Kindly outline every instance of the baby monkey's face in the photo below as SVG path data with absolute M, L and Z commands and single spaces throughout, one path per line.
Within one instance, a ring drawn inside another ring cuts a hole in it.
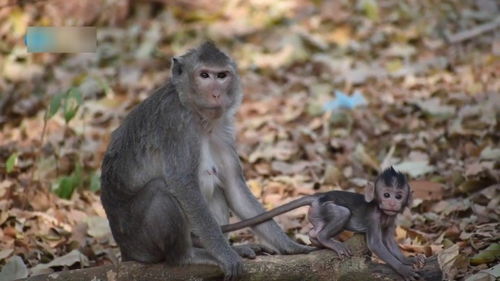
M 408 184 L 401 186 L 387 186 L 382 182 L 378 182 L 376 186 L 376 192 L 377 200 L 379 207 L 386 215 L 393 216 L 403 211 L 406 206 L 408 200 L 409 188 Z

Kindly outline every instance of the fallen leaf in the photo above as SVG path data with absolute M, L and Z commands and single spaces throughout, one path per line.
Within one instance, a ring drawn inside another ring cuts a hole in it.
M 365 147 L 361 144 L 357 144 L 355 150 L 353 154 L 353 158 L 354 157 L 362 163 L 370 167 L 375 170 L 379 170 L 380 165 L 376 159 L 376 158 L 371 155 L 367 152 L 366 153 Z
M 16 280 L 22 278 L 26 278 L 28 275 L 28 271 L 27 267 L 21 257 L 17 256 L 14 256 L 9 259 L 8 259 L 6 264 L 3 266 L 1 271 L 0 272 L 0 279 L 1 281 L 5 281 Z
M 413 192 L 414 198 L 419 198 L 425 200 L 439 200 L 443 199 L 444 187 L 442 184 L 434 182 L 423 180 L 416 180 L 408 182 Z
M 342 173 L 336 166 L 332 164 L 328 164 L 325 170 L 323 181 L 324 184 L 334 184 L 338 183 L 339 179 L 342 177 Z
M 464 182 L 458 186 L 458 190 L 463 193 L 471 193 L 475 191 L 479 190 L 488 186 L 492 183 L 491 182 L 486 180 L 481 180 L 471 179 L 473 180 L 468 180 Z
M 487 160 L 497 160 L 497 162 L 500 158 L 500 148 L 494 149 L 489 146 L 487 147 L 481 151 L 480 158 L 480 159 Z
M 402 162 L 398 164 L 394 165 L 394 168 L 399 171 L 404 173 L 408 173 L 411 177 L 417 177 L 434 171 L 435 167 L 431 165 L 429 165 L 428 161 L 408 161 L 406 162 Z
M 262 194 L 263 189 L 262 184 L 260 181 L 256 180 L 249 180 L 248 179 L 247 184 L 250 190 L 255 197 L 260 198 Z
M 31 269 L 33 275 L 37 275 L 37 273 L 41 273 L 45 272 L 52 267 L 67 266 L 71 266 L 76 263 L 80 263 L 81 267 L 89 266 L 88 258 L 79 251 L 77 250 L 73 250 L 66 255 L 56 258 L 50 262 L 45 264 L 39 264 Z
M 493 243 L 470 259 L 470 263 L 473 265 L 478 265 L 492 262 L 500 258 L 500 244 L 498 243 Z
M 481 271 L 477 273 L 466 278 L 465 281 L 494 281 L 497 279 L 492 275 L 483 271 Z
M 445 119 L 450 117 L 455 114 L 455 107 L 448 105 L 441 105 L 441 99 L 437 98 L 432 98 L 430 99 L 421 101 L 417 101 L 416 103 L 420 108 L 420 109 L 433 117 L 436 117 Z
M 13 249 L 5 249 L 0 251 L 0 261 L 1 261 L 10 256 L 10 254 L 15 250 Z
M 101 238 L 111 234 L 111 229 L 110 229 L 108 220 L 105 218 L 97 216 L 92 216 L 87 218 L 88 227 L 87 234 L 93 237 L 97 238 Z
M 456 244 L 440 252 L 437 257 L 438 258 L 438 262 L 442 270 L 444 275 L 449 279 L 447 280 L 454 280 L 454 277 L 457 273 L 457 269 L 455 266 L 455 262 L 456 262 L 459 255 L 459 245 Z
M 285 162 L 279 161 L 273 161 L 271 165 L 271 166 L 273 170 L 282 174 L 289 174 L 287 175 L 299 173 L 305 169 L 309 166 L 309 163 L 305 161 L 301 161 L 290 164 Z

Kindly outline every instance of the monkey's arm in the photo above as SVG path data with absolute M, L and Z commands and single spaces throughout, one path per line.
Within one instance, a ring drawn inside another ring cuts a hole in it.
M 408 257 L 404 256 L 394 238 L 395 226 L 394 226 L 387 228 L 383 233 L 384 243 L 391 254 L 395 257 L 402 263 L 408 265 L 410 265 L 414 263 L 413 259 Z
M 255 226 L 264 222 L 270 220 L 276 216 L 277 216 L 303 206 L 310 205 L 315 200 L 315 196 L 304 196 L 304 197 L 297 199 L 268 211 L 254 217 L 240 221 L 240 222 L 235 223 L 221 226 L 222 232 L 229 232 L 251 226 Z
M 384 243 L 382 230 L 381 230 L 379 221 L 378 221 L 372 217 L 371 219 L 377 221 L 371 221 L 370 225 L 366 234 L 367 238 L 367 245 L 370 250 L 374 253 L 381 259 L 388 264 L 401 275 L 407 280 L 415 280 L 419 278 L 419 275 L 413 270 L 411 266 L 403 264 L 389 251 Z

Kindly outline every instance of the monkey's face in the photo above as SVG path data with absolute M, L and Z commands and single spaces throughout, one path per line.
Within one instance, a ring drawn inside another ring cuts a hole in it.
M 386 215 L 393 216 L 400 212 L 402 212 L 407 203 L 408 197 L 408 193 L 409 187 L 406 185 L 403 187 L 386 186 L 383 182 L 379 182 L 376 187 L 376 194 L 379 207 Z
M 192 97 L 199 109 L 203 111 L 220 111 L 225 112 L 233 103 L 235 98 L 234 85 L 237 79 L 232 68 L 228 67 L 218 67 L 202 65 L 194 70 L 192 76 L 194 83 L 194 93 L 196 96 Z

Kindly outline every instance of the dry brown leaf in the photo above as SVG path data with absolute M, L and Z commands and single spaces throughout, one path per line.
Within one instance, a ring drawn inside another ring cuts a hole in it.
M 415 180 L 409 182 L 411 189 L 412 189 L 414 198 L 419 198 L 425 200 L 442 200 L 445 190 L 443 185 L 439 183 L 423 180 Z

